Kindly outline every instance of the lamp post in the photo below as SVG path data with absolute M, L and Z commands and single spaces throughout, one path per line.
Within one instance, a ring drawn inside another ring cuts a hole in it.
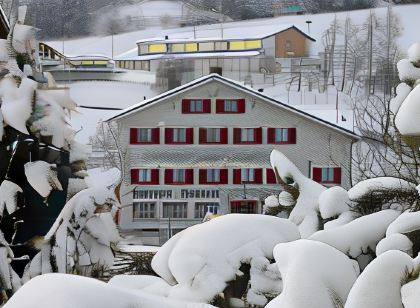
M 309 20 L 306 21 L 308 28 L 308 34 L 310 34 L 310 24 L 313 22 Z

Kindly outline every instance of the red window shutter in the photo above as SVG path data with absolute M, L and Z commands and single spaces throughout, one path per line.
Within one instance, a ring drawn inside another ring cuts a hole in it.
M 158 128 L 153 128 L 152 131 L 152 143 L 155 144 L 159 144 L 160 142 L 160 129 Z
M 255 128 L 254 131 L 254 138 L 255 142 L 253 143 L 258 144 L 262 144 L 262 129 L 261 127 L 259 128 Z
M 131 184 L 135 184 L 139 182 L 139 170 L 137 169 L 132 169 L 131 172 Z
M 159 185 L 159 169 L 152 169 L 151 172 L 151 184 L 155 185 Z
M 339 184 L 341 184 L 341 176 L 342 172 L 341 167 L 335 167 L 334 170 L 334 183 Z
M 172 184 L 173 182 L 173 169 L 166 169 L 165 172 L 165 184 Z
M 183 99 L 182 102 L 182 113 L 190 113 L 190 100 L 188 99 Z
M 289 128 L 288 131 L 288 143 L 291 144 L 296 144 L 296 128 Z
M 186 128 L 186 144 L 193 144 L 194 142 L 194 132 L 193 128 Z
M 320 168 L 314 167 L 312 173 L 313 171 L 312 178 L 313 180 L 317 182 L 321 182 L 322 180 L 322 168 Z
M 221 128 L 220 131 L 220 143 L 223 144 L 228 144 L 228 128 Z
M 225 112 L 224 107 L 224 100 L 222 99 L 217 99 L 216 102 L 216 113 L 221 113 Z
M 193 184 L 194 182 L 193 169 L 186 169 L 185 172 L 185 184 Z
M 238 99 L 237 101 L 238 113 L 245 113 L 245 108 L 246 104 L 245 103 L 245 99 Z
M 277 184 L 277 182 L 274 170 L 272 169 L 267 169 L 266 172 L 267 173 L 266 178 L 267 184 Z
M 199 128 L 199 143 L 202 144 L 206 144 L 207 142 L 207 129 L 205 128 Z
M 203 99 L 203 113 L 211 113 L 211 100 L 209 99 Z
M 241 169 L 234 169 L 233 172 L 233 184 L 241 184 Z
M 267 144 L 275 144 L 275 130 L 277 129 L 273 128 L 268 128 L 267 131 Z
M 137 128 L 130 128 L 130 144 L 137 144 Z
M 205 169 L 200 169 L 199 172 L 199 183 L 202 184 L 207 184 L 207 170 Z
M 239 128 L 234 128 L 234 144 L 240 144 L 241 142 L 241 129 Z
M 262 184 L 262 169 L 254 169 L 254 183 L 257 184 Z
M 221 169 L 220 172 L 220 184 L 228 184 L 228 169 Z
M 169 144 L 173 143 L 173 128 L 165 128 L 165 144 Z

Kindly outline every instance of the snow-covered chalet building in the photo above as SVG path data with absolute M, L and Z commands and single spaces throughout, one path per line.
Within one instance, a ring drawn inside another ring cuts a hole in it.
M 341 185 L 349 189 L 352 144 L 359 139 L 354 133 L 275 100 L 259 92 L 216 74 L 211 74 L 128 108 L 107 121 L 117 123 L 122 150 L 126 153 L 125 166 L 125 185 L 123 189 L 122 210 L 120 214 L 120 227 L 124 230 L 138 230 L 143 238 L 153 240 L 144 243 L 163 243 L 169 235 L 200 222 L 208 211 L 221 214 L 232 213 L 261 213 L 264 199 L 269 195 L 279 193 L 280 189 L 270 165 L 270 153 L 275 148 L 287 155 L 306 176 L 326 185 Z

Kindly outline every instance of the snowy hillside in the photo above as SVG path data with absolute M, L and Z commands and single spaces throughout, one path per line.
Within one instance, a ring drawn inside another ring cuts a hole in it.
M 306 21 L 312 21 L 310 28 L 309 34 L 317 40 L 312 46 L 311 54 L 316 55 L 324 49 L 321 38 L 323 33 L 333 21 L 335 16 L 343 21 L 348 15 L 354 24 L 363 24 L 369 15 L 370 10 L 359 10 L 355 11 L 309 15 L 291 16 L 285 16 L 273 18 L 260 19 L 248 21 L 232 22 L 223 24 L 223 29 L 230 29 L 240 31 L 244 25 L 251 26 L 269 26 L 275 24 L 282 24 L 289 23 L 294 24 L 306 32 L 308 32 Z M 114 35 L 114 56 L 123 53 L 136 47 L 136 41 L 143 39 L 168 36 L 171 37 L 194 37 L 194 29 L 190 27 L 163 30 L 159 27 L 155 27 L 145 30 L 141 30 L 122 34 Z M 65 41 L 64 45 L 65 53 L 71 55 L 98 53 L 110 56 L 112 55 L 111 48 L 112 41 L 111 36 L 95 37 Z M 400 18 L 403 29 L 401 36 L 398 40 L 398 44 L 402 50 L 406 50 L 412 42 L 412 38 L 417 36 L 417 27 L 413 27 L 418 21 L 418 16 L 420 13 L 420 4 L 395 6 L 392 9 Z M 212 35 L 217 37 L 221 35 L 220 25 L 215 24 L 213 25 L 205 25 L 196 27 L 196 36 L 200 37 Z M 49 41 L 47 43 L 61 52 L 63 48 L 63 41 Z M 387 10 L 385 7 L 372 10 L 378 16 L 385 16 Z

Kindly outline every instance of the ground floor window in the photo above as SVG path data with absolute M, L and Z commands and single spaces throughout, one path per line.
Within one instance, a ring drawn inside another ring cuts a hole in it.
M 217 214 L 219 211 L 219 206 L 220 206 L 218 202 L 196 202 L 195 205 L 195 218 L 204 218 L 207 212 L 209 212 L 213 214 Z
M 156 206 L 154 202 L 134 202 L 133 205 L 133 220 L 141 219 L 154 218 L 155 218 L 155 214 Z
M 163 210 L 162 217 L 165 218 L 187 218 L 187 203 L 185 202 L 167 202 L 163 203 Z
M 256 201 L 250 200 L 243 200 L 241 201 L 231 201 L 231 213 L 254 214 L 256 213 Z

